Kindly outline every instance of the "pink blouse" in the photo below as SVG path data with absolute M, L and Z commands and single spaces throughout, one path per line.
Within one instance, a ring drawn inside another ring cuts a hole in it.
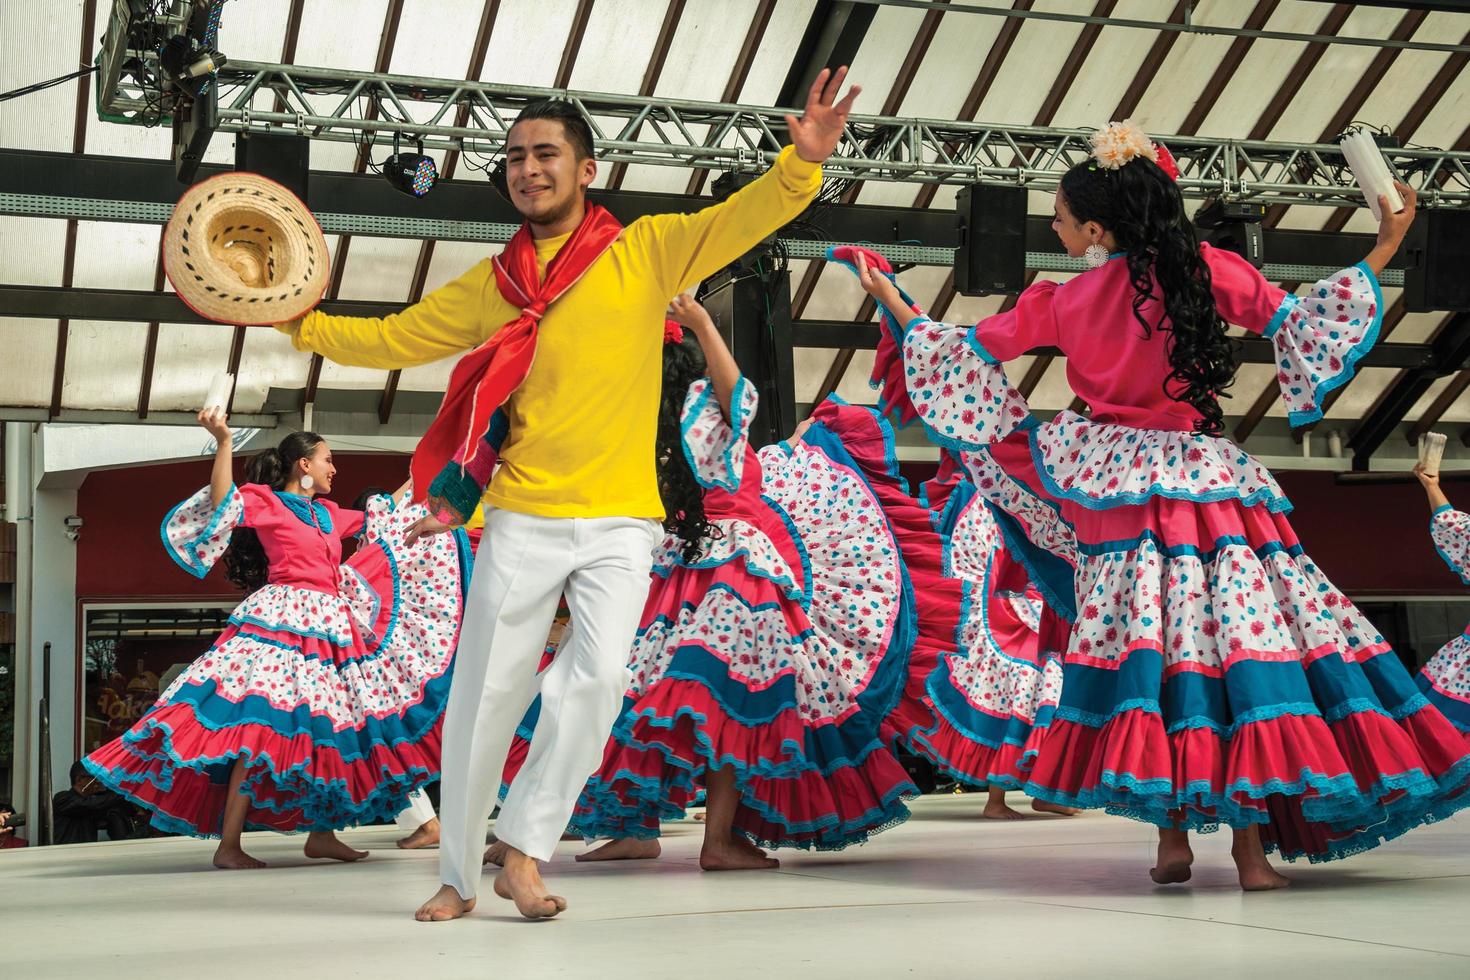
M 338 569 L 342 556 L 342 539 L 356 534 L 363 527 L 364 515 L 362 511 L 341 508 L 331 501 L 274 491 L 265 485 L 246 484 L 237 487 L 244 513 L 238 525 L 255 530 L 270 562 L 268 582 L 334 594 L 338 591 Z
M 1038 347 L 1055 346 L 1066 356 L 1067 377 L 1073 391 L 1092 408 L 1092 421 L 1143 428 L 1191 432 L 1200 418 L 1193 408 L 1168 396 L 1163 386 L 1170 372 L 1167 351 L 1169 329 L 1160 301 L 1148 300 L 1140 310 L 1149 323 L 1164 324 L 1146 334 L 1131 309 L 1135 293 L 1124 257 L 1116 256 L 1103 265 L 1060 284 L 1044 280 L 1022 292 L 1014 308 L 981 321 L 975 328 L 974 341 L 978 354 L 994 362 L 1006 362 Z M 1292 309 L 1288 293 L 1267 281 L 1240 256 L 1202 244 L 1201 255 L 1211 271 L 1213 297 L 1223 318 L 1254 333 L 1270 335 Z

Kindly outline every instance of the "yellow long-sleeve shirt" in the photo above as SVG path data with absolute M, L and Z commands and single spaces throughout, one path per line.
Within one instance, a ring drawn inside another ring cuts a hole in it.
M 550 307 L 540 324 L 536 357 L 527 379 L 505 405 L 510 424 L 499 467 L 485 495 L 485 504 L 517 512 L 553 517 L 664 516 L 655 477 L 655 449 L 662 360 L 662 325 L 669 300 L 739 257 L 803 210 L 820 188 L 821 168 L 802 159 L 788 146 L 768 173 L 721 203 L 695 213 L 648 216 L 633 221 L 575 285 Z M 295 346 L 344 364 L 393 370 L 431 362 L 477 347 L 519 312 L 498 293 L 491 262 L 487 259 L 401 313 L 382 318 L 335 317 L 315 312 L 279 328 L 292 335 Z M 541 274 L 569 236 L 536 241 Z

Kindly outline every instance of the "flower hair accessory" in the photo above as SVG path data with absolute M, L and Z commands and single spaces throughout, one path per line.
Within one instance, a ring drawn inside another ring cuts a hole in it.
M 666 318 L 664 326 L 663 340 L 665 344 L 677 344 L 682 343 L 684 334 L 684 329 L 678 322 Z
M 1178 170 L 1172 155 L 1163 147 L 1151 141 L 1143 131 L 1129 119 L 1121 122 L 1112 122 L 1091 136 L 1092 156 L 1097 166 L 1109 170 L 1116 170 L 1135 159 L 1144 158 L 1156 163 L 1173 179 L 1177 180 Z
M 1092 158 L 1104 169 L 1115 170 L 1140 157 L 1156 160 L 1156 152 L 1153 144 L 1139 127 L 1130 120 L 1112 122 L 1091 136 Z

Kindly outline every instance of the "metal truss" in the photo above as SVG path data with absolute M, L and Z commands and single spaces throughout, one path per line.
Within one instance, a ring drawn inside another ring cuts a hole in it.
M 313 139 L 391 145 L 395 133 L 435 149 L 492 157 L 499 153 L 520 108 L 534 100 L 557 97 L 574 103 L 592 123 L 600 158 L 607 162 L 698 169 L 752 171 L 766 168 L 783 146 L 785 109 L 249 62 L 231 62 L 219 72 L 218 129 L 232 132 L 299 133 Z M 828 178 L 947 184 L 986 183 L 1054 190 L 1066 170 L 1089 155 L 1089 130 L 881 116 L 853 116 L 834 156 L 823 167 Z M 1363 199 L 1337 146 L 1176 136 L 1161 138 L 1179 162 L 1181 190 L 1188 196 L 1336 207 L 1360 205 Z M 1470 208 L 1470 153 L 1432 149 L 1388 149 L 1389 164 L 1426 204 Z M 138 72 L 123 72 L 108 95 L 109 76 L 99 90 L 98 111 L 104 119 L 145 124 L 160 122 L 160 93 L 137 82 Z M 130 50 L 125 57 L 149 66 L 152 52 Z M 103 65 L 118 63 L 115 46 L 103 52 Z M 113 44 L 115 20 L 105 40 Z
M 326 233 L 442 241 L 475 241 L 504 244 L 519 226 L 505 223 L 359 214 L 319 211 L 314 214 Z M 165 224 L 172 211 L 172 205 L 137 201 L 8 193 L 0 190 L 0 214 L 128 222 L 140 224 Z M 941 246 L 870 243 L 865 245 L 900 266 L 953 266 L 955 249 Z M 1342 269 L 1341 264 L 1265 263 L 1261 272 L 1272 281 L 1317 281 Z M 1051 272 L 1080 272 L 1086 269 L 1085 261 L 1056 252 L 1026 251 L 1026 269 Z M 779 243 L 790 259 L 825 259 L 829 248 L 845 242 L 784 238 Z M 1403 269 L 1384 269 L 1378 278 L 1381 285 L 1400 286 L 1405 282 Z

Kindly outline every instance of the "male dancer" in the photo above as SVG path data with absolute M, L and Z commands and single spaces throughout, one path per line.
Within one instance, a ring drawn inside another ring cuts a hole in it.
M 539 690 L 542 706 L 530 753 L 501 810 L 495 834 L 510 847 L 494 888 L 528 918 L 550 918 L 566 908 L 566 899 L 547 893 L 536 862 L 549 860 L 587 777 L 596 769 L 628 683 L 625 664 L 646 594 L 653 546 L 662 532 L 654 456 L 664 314 L 669 297 L 681 293 L 743 254 L 804 210 L 821 185 L 820 164 L 834 151 L 859 88 L 837 101 L 847 68 L 818 75 L 801 118 L 787 116 L 791 142 L 767 174 L 721 203 L 693 214 L 648 216 L 623 229 L 585 196 L 597 172 L 589 125 L 568 103 L 549 101 L 526 106 L 507 136 L 507 188 L 526 223 L 499 258 L 485 261 L 401 313 L 380 319 L 310 315 L 283 326 L 297 346 L 345 364 L 396 370 L 473 350 L 457 365 L 443 406 L 415 456 L 416 495 L 428 493 L 438 516 L 421 521 L 423 534 L 464 522 L 476 502 L 464 488 L 484 462 L 475 458 L 491 412 L 501 407 L 510 424 L 485 498 L 487 546 L 478 551 L 444 725 L 440 863 L 443 886 L 415 915 L 422 922 L 458 918 L 475 907 L 484 831 L 516 725 Z M 550 668 L 535 674 L 545 638 L 563 592 L 578 629 Z

